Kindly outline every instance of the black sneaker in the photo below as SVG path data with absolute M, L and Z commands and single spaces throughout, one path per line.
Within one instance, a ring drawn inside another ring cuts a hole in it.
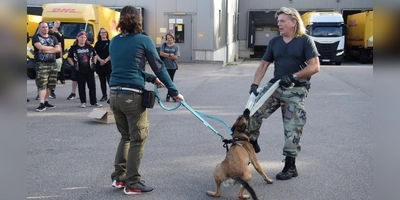
M 101 105 L 103 104 L 96 103 L 94 104 L 90 105 L 96 107 L 98 108 L 103 106 Z
M 61 84 L 65 84 L 65 80 L 60 80 Z
M 132 189 L 129 189 L 125 187 L 124 189 L 124 193 L 128 195 L 135 194 L 136 194 L 148 193 L 154 190 L 154 188 L 149 186 L 144 185 L 144 181 L 141 181 L 137 184 L 136 188 Z
M 53 109 L 57 107 L 55 106 L 50 104 L 46 101 L 44 104 L 45 107 L 48 108 Z
M 76 98 L 76 97 L 75 93 L 71 93 L 67 98 L 67 100 L 71 100 Z
M 36 108 L 36 112 L 41 112 L 45 110 L 46 110 L 46 106 L 42 103 L 40 103 L 39 107 Z
M 39 95 L 37 95 L 35 99 L 35 100 L 39 100 Z
M 103 96 L 102 97 L 100 100 L 101 101 L 106 101 L 107 99 L 107 95 Z
M 56 99 L 56 95 L 53 91 L 49 96 L 50 99 Z

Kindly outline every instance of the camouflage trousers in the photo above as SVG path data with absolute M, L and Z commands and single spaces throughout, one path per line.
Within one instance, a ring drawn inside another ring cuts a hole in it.
M 52 63 L 37 62 L 36 65 L 36 80 L 35 80 L 38 91 L 47 89 L 54 90 L 56 87 L 58 71 L 57 70 L 57 66 L 56 62 Z
M 308 93 L 308 88 L 304 87 L 299 87 L 287 88 L 279 87 L 266 101 L 255 113 L 250 119 L 249 131 L 252 135 L 252 139 L 257 139 L 260 134 L 260 130 L 263 120 L 267 118 L 279 108 L 281 108 L 283 123 L 285 141 L 283 149 L 283 155 L 286 156 L 296 157 L 301 149 L 300 142 L 300 138 L 302 134 L 304 126 L 306 122 L 306 111 L 304 105 L 304 101 Z M 262 92 L 258 95 L 256 101 L 273 85 L 269 83 L 266 87 L 264 87 Z

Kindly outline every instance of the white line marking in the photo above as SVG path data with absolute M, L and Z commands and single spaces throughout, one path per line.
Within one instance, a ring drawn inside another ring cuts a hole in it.
M 53 198 L 57 198 L 60 196 L 37 196 L 35 197 L 27 197 L 27 199 L 40 199 Z
M 72 187 L 70 188 L 61 188 L 64 190 L 70 190 L 81 189 L 85 189 L 90 187 Z

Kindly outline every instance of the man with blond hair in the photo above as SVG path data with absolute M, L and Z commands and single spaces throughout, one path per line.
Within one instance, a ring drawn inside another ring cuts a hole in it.
M 271 63 L 274 63 L 274 76 L 262 90 L 257 98 L 259 99 L 275 82 L 280 80 L 279 84 L 280 86 L 251 117 L 249 131 L 252 135 L 251 142 L 256 152 L 260 152 L 260 148 L 257 140 L 259 136 L 263 119 L 266 119 L 280 107 L 282 115 L 284 130 L 285 141 L 283 149 L 283 154 L 285 157 L 285 165 L 282 171 L 275 176 L 279 180 L 287 180 L 298 175 L 295 160 L 300 150 L 300 140 L 306 120 L 306 113 L 304 105 L 304 101 L 310 89 L 310 76 L 320 71 L 320 66 L 318 58 L 319 54 L 312 38 L 305 34 L 306 31 L 297 9 L 282 7 L 277 11 L 275 15 L 280 34 L 271 40 L 268 45 L 266 51 L 258 68 L 255 73 L 253 82 L 251 86 L 250 93 L 258 94 L 257 89 Z

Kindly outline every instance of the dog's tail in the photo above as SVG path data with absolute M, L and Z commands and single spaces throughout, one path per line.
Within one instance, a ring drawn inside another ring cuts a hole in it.
M 242 177 L 234 177 L 233 179 L 239 182 L 250 194 L 253 199 L 254 200 L 258 200 L 258 198 L 253 188 L 244 180 L 243 179 Z

